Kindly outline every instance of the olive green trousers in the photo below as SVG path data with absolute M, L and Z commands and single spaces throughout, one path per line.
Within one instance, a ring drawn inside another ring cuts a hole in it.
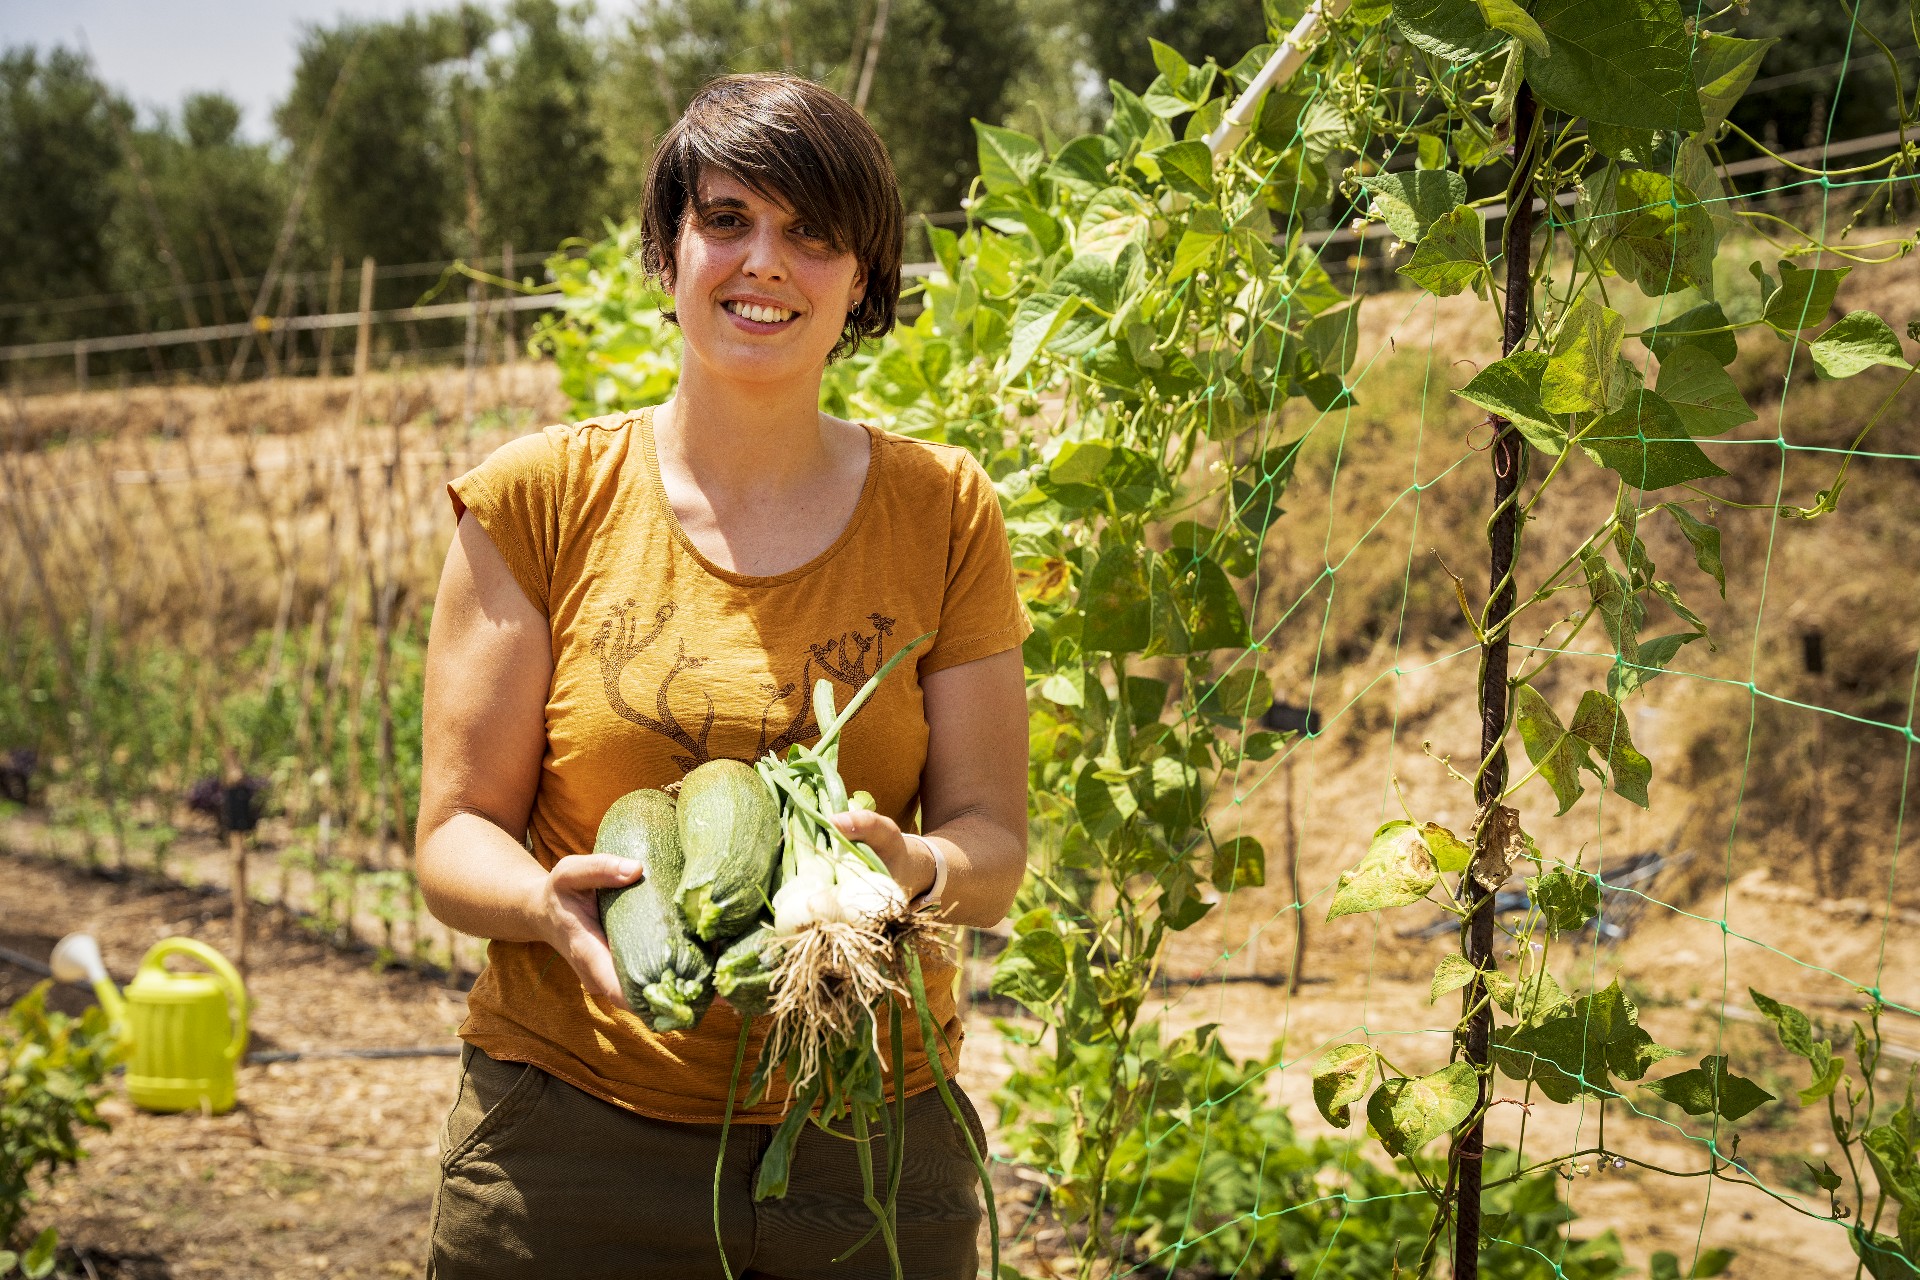
M 469 1044 L 463 1051 L 459 1092 L 442 1134 L 441 1180 L 433 1207 L 428 1280 L 697 1280 L 724 1276 L 715 1226 L 714 1181 L 722 1126 L 652 1120 L 606 1103 L 530 1065 L 496 1061 Z M 736 1123 L 728 1135 L 719 1187 L 719 1235 L 735 1278 L 859 1280 L 892 1276 L 890 1262 L 879 1234 L 843 1262 L 834 1262 L 872 1228 L 853 1141 L 806 1126 L 796 1147 L 785 1198 L 754 1202 L 753 1179 L 775 1127 Z M 977 1238 L 983 1217 L 978 1178 L 964 1136 L 935 1090 L 909 1098 L 902 1180 L 897 1200 L 898 1244 L 903 1272 L 911 1280 L 974 1280 L 979 1267 Z M 883 1194 L 888 1162 L 886 1137 L 872 1137 L 872 1161 Z M 955 1087 L 954 1094 L 983 1153 L 986 1138 L 971 1102 Z

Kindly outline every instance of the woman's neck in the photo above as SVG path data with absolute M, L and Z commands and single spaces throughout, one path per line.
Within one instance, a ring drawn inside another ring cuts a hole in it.
M 831 445 L 825 436 L 818 406 L 819 379 L 746 384 L 722 376 L 695 360 L 687 360 L 674 395 L 655 414 L 655 445 L 666 464 L 694 478 L 703 488 L 739 491 L 779 490 L 818 475 L 829 463 Z

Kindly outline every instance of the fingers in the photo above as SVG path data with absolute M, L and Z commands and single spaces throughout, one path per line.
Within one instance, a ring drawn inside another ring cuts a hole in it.
M 840 831 L 851 839 L 868 846 L 897 879 L 904 859 L 908 856 L 907 844 L 897 823 L 886 816 L 871 811 L 855 810 L 833 816 L 832 821 Z
M 563 856 L 548 873 L 545 890 L 546 937 L 574 971 L 587 995 L 621 1009 L 627 1008 L 609 946 L 600 925 L 596 890 L 625 887 L 642 879 L 644 868 L 638 860 L 602 854 Z
M 901 839 L 900 827 L 891 819 L 876 812 L 864 810 L 853 810 L 833 816 L 832 820 L 837 828 L 851 839 L 868 844 L 878 852 L 881 843 L 890 843 Z
M 569 957 L 588 995 L 622 1009 L 630 1009 L 622 991 L 610 952 L 603 947 L 597 951 Z
M 638 860 L 604 854 L 571 855 L 561 858 L 549 873 L 550 882 L 556 890 L 573 891 L 623 887 L 641 880 L 645 870 Z
M 934 874 L 932 859 L 914 842 L 908 841 L 895 821 L 878 813 L 856 810 L 833 816 L 832 822 L 844 835 L 871 848 L 897 882 L 910 893 L 918 893 L 931 885 Z
M 587 994 L 620 1008 L 628 1008 L 609 946 L 597 918 L 597 912 L 579 898 L 560 898 L 562 940 L 558 948 L 575 972 Z

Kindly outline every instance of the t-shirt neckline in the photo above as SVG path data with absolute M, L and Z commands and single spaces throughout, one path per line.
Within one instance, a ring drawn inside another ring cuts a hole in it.
M 806 577 L 826 565 L 851 541 L 871 507 L 883 456 L 880 433 L 867 423 L 857 423 L 868 434 L 869 448 L 868 466 L 860 495 L 841 532 L 829 546 L 799 566 L 775 575 L 748 575 L 720 566 L 705 555 L 687 534 L 672 507 L 661 476 L 653 427 L 656 406 L 649 406 L 633 414 L 641 438 L 643 463 L 646 469 L 649 489 L 677 543 L 707 574 L 736 587 L 766 587 L 784 584 Z

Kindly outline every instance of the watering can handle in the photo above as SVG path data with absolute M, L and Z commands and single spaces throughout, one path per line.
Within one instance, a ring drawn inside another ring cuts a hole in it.
M 143 959 L 140 969 L 162 969 L 165 957 L 172 954 L 185 954 L 204 965 L 225 989 L 234 1012 L 235 1032 L 225 1052 L 228 1059 L 237 1061 L 246 1046 L 249 1030 L 249 1004 L 244 984 L 239 974 L 228 960 L 211 946 L 189 937 L 171 937 L 156 944 Z

